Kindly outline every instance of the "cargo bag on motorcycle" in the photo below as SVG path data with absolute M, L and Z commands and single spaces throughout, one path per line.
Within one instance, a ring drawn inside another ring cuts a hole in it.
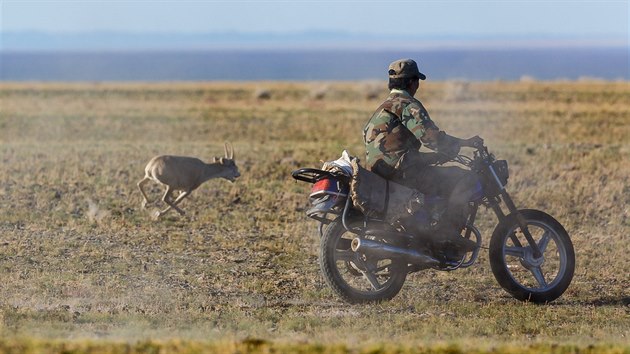
M 357 159 L 352 159 L 351 163 L 353 170 L 352 180 L 350 186 L 352 199 L 355 207 L 369 217 L 375 217 L 382 218 L 390 223 L 394 222 L 410 215 L 423 206 L 424 202 L 424 195 L 418 191 L 388 180 L 360 166 Z

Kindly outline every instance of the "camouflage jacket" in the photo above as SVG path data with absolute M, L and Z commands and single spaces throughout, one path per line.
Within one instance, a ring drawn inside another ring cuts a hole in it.
M 420 102 L 405 91 L 394 89 L 383 103 L 379 106 L 365 126 L 363 132 L 364 141 L 366 148 L 366 168 L 384 176 L 392 172 L 402 155 L 411 150 L 418 150 L 422 145 L 420 139 L 424 136 L 427 129 L 438 129 L 429 116 L 427 111 Z

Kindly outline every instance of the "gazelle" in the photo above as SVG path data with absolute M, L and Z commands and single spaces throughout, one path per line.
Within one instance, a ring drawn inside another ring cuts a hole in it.
M 171 209 L 175 209 L 181 216 L 185 214 L 177 205 L 194 190 L 207 181 L 214 178 L 224 178 L 233 183 L 240 174 L 234 160 L 234 154 L 232 144 L 225 143 L 224 147 L 225 153 L 225 157 L 219 158 L 215 157 L 212 163 L 206 163 L 197 158 L 181 156 L 162 155 L 152 158 L 145 167 L 145 177 L 137 183 L 139 189 L 143 196 L 142 208 L 145 208 L 149 202 L 143 186 L 151 180 L 167 187 L 162 199 L 168 206 L 164 210 L 156 212 L 155 217 L 158 218 Z M 182 191 L 173 202 L 172 193 L 176 190 Z

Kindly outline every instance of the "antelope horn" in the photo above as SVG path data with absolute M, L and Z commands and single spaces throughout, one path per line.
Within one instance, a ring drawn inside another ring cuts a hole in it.
M 231 143 L 226 142 L 224 146 L 225 153 L 225 157 L 229 159 L 234 159 L 234 152 Z

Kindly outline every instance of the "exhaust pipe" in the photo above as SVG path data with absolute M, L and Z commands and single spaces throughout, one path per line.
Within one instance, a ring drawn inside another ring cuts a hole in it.
M 368 255 L 372 255 L 376 257 L 393 259 L 400 258 L 404 259 L 409 263 L 416 265 L 430 266 L 436 266 L 440 264 L 438 260 L 430 256 L 414 250 L 398 247 L 372 240 L 357 238 L 353 238 L 351 245 L 351 249 L 355 252 L 362 253 Z

